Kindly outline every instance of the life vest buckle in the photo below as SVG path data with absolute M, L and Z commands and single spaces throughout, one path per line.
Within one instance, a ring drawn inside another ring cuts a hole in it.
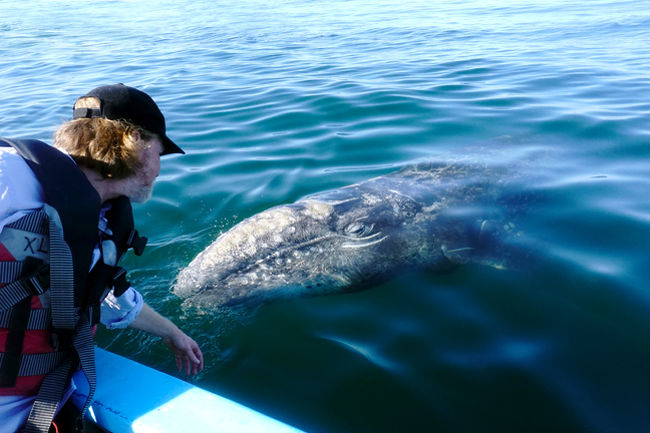
M 127 271 L 123 268 L 119 267 L 117 271 L 113 277 L 113 293 L 115 297 L 120 297 L 131 285 L 126 278 Z
M 134 252 L 138 257 L 142 255 L 148 241 L 147 237 L 139 236 L 138 230 L 132 230 L 128 237 L 127 244 L 127 248 L 132 247 Z
M 27 288 L 30 289 L 31 294 L 37 296 L 41 295 L 46 292 L 49 288 L 49 266 L 43 266 L 37 273 L 30 277 L 25 280 Z

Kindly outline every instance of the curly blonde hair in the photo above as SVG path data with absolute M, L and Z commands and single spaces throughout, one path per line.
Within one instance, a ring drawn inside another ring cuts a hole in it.
M 141 139 L 148 140 L 156 135 L 124 121 L 96 117 L 94 118 L 80 118 L 66 123 L 59 127 L 54 136 L 54 146 L 68 153 L 79 166 L 97 171 L 104 178 L 117 180 L 126 178 L 134 174 L 142 166 L 139 157 L 140 146 L 133 136 L 134 131 L 139 131 Z M 92 97 L 84 97 L 77 101 L 74 108 L 99 108 L 99 99 Z

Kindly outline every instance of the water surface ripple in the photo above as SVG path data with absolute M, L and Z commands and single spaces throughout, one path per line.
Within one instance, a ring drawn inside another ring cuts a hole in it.
M 208 367 L 195 383 L 311 432 L 645 432 L 650 424 L 650 294 L 649 289 L 650 191 L 650 13 L 643 1 L 409 1 L 368 0 L 114 1 L 11 1 L 0 1 L 0 136 L 50 139 L 56 127 L 70 118 L 74 98 L 99 84 L 122 82 L 145 89 L 158 101 L 168 119 L 169 133 L 188 153 L 166 158 L 152 201 L 135 209 L 136 221 L 151 241 L 143 258 L 127 257 L 131 278 L 151 303 L 193 335 L 204 348 Z M 170 289 L 177 272 L 224 230 L 267 207 L 295 201 L 305 195 L 358 182 L 421 161 L 477 162 L 508 167 L 519 175 L 518 186 L 538 198 L 520 220 L 521 244 L 532 255 L 525 268 L 500 270 L 473 264 L 439 275 L 426 272 L 404 274 L 371 290 L 343 295 L 277 302 L 248 315 L 204 312 L 182 306 Z M 173 361 L 160 341 L 128 330 L 120 333 L 100 331 L 97 344 L 173 374 Z

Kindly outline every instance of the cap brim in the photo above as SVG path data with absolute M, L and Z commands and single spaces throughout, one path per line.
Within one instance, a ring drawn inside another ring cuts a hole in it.
M 180 154 L 185 154 L 185 152 L 176 144 L 170 139 L 166 136 L 164 136 L 162 141 L 163 147 L 163 151 L 160 156 L 165 155 L 177 153 Z

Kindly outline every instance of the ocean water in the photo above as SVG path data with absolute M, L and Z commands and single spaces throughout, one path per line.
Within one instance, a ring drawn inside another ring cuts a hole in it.
M 136 224 L 151 239 L 144 257 L 126 257 L 131 279 L 154 307 L 175 321 L 202 345 L 207 368 L 193 382 L 310 432 L 650 432 L 650 13 L 644 1 L 458 1 L 314 0 L 166 1 L 0 1 L 0 136 L 37 138 L 49 142 L 56 127 L 70 118 L 73 99 L 98 85 L 121 82 L 144 89 L 154 97 L 167 117 L 169 134 L 187 151 L 187 155 L 166 157 L 152 201 L 135 207 Z M 510 167 L 520 175 L 520 188 L 537 196 L 518 222 L 522 245 L 529 253 L 525 267 L 502 269 L 470 264 L 439 275 L 428 271 L 406 273 L 368 290 L 340 295 L 279 301 L 245 315 L 222 315 L 185 306 L 170 290 L 177 273 L 218 235 L 245 218 L 274 205 L 292 202 L 308 194 L 348 185 L 422 161 L 470 161 Z M 160 340 L 132 331 L 101 331 L 96 338 L 100 346 L 175 375 L 173 360 Z

